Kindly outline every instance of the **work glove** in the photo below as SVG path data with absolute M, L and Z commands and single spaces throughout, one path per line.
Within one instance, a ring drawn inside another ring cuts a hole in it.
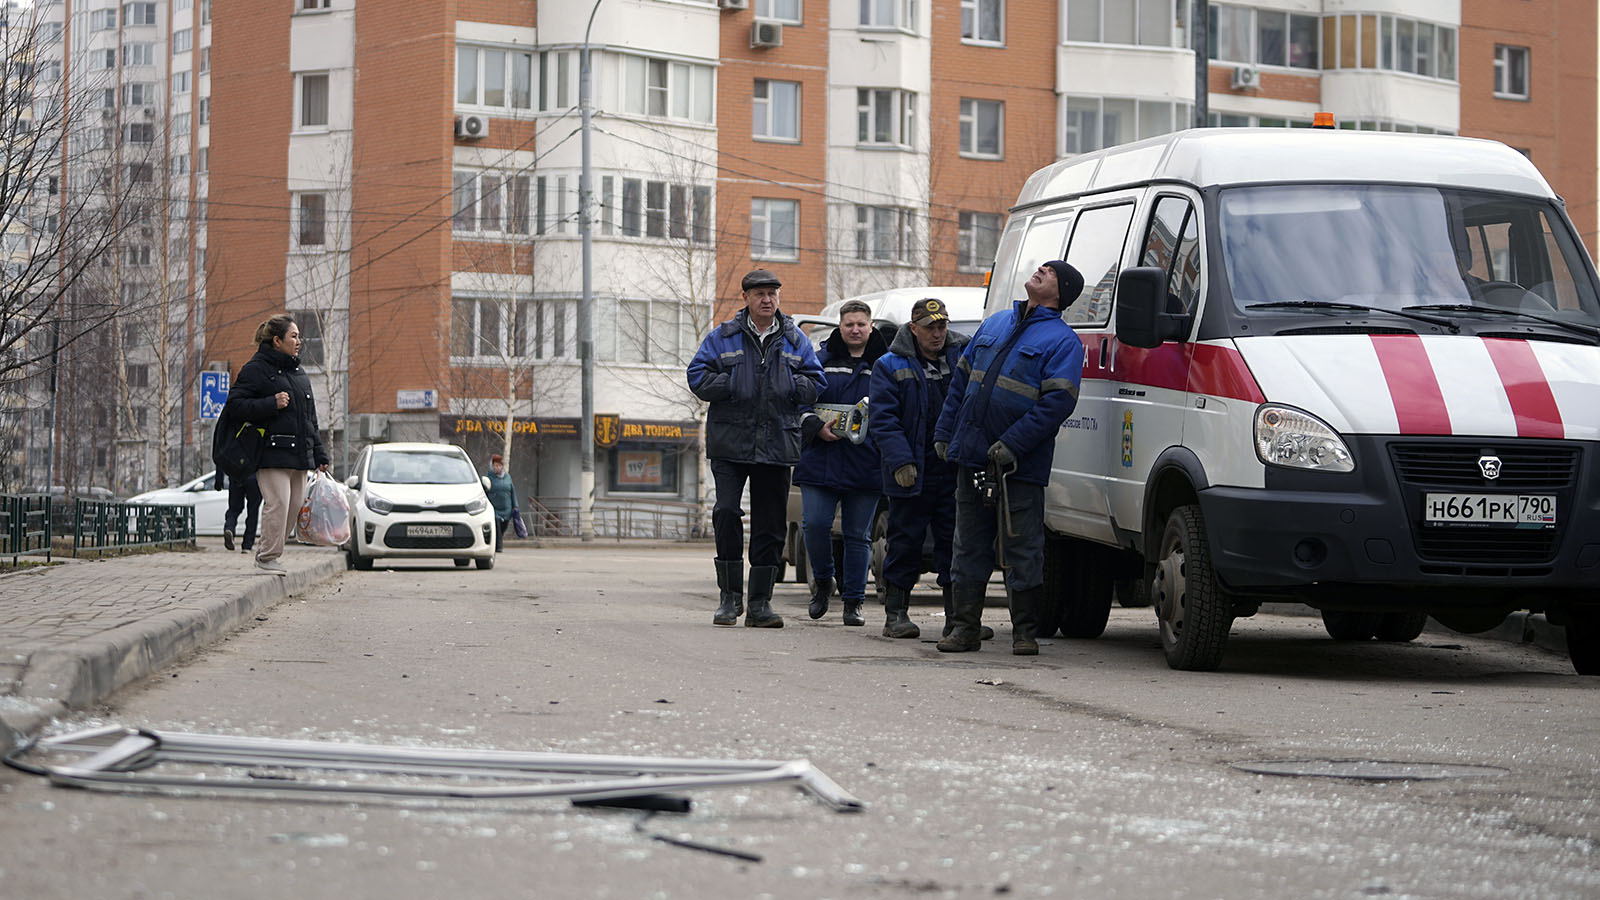
M 942 461 L 948 461 L 948 442 L 934 442 L 934 450 L 938 458 Z
M 1000 441 L 996 441 L 988 448 L 987 458 L 1002 467 L 1011 466 L 1017 464 L 1017 458 L 1010 448 Z
M 909 464 L 905 464 L 894 471 L 894 479 L 899 486 L 908 488 L 915 485 L 917 478 L 917 469 L 915 465 Z

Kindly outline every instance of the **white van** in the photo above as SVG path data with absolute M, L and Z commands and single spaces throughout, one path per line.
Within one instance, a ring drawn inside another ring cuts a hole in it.
M 1262 601 L 1296 601 L 1317 608 L 1334 639 L 1411 640 L 1429 615 L 1459 631 L 1486 631 L 1517 609 L 1542 611 L 1565 628 L 1577 671 L 1600 675 L 1600 293 L 1595 270 L 1558 198 L 1528 159 L 1500 143 L 1463 138 L 1334 130 L 1206 129 L 1183 132 L 1057 162 L 1030 176 L 1003 232 L 987 298 L 990 313 L 1022 296 L 1021 284 L 1042 260 L 1065 258 L 1085 274 L 1086 290 L 1066 314 L 1086 345 L 1080 402 L 1059 436 L 1046 502 L 1046 584 L 1053 621 L 1069 636 L 1094 637 L 1103 630 L 1113 597 L 1154 602 L 1167 661 L 1179 669 L 1216 669 L 1234 618 L 1254 614 Z

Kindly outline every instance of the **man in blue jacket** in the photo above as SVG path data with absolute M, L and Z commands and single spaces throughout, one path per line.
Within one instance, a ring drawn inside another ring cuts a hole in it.
M 799 459 L 801 444 L 800 409 L 815 402 L 825 378 L 810 341 L 796 329 L 792 319 L 778 311 L 780 281 L 770 270 L 755 269 L 743 277 L 741 285 L 745 308 L 712 331 L 704 340 L 687 368 L 687 384 L 696 396 L 709 403 L 705 433 L 706 447 L 716 491 L 713 520 L 720 601 L 712 623 L 731 626 L 744 611 L 742 495 L 748 480 L 751 500 L 749 608 L 745 626 L 781 628 L 784 620 L 770 608 L 783 544 L 791 468 Z
M 953 577 L 956 626 L 937 646 L 941 652 L 978 651 L 986 585 L 995 564 L 995 541 L 1000 528 L 996 509 L 979 494 L 978 481 L 991 462 L 1001 476 L 997 499 L 1008 524 L 1003 542 L 1015 655 L 1037 655 L 1035 628 L 1043 591 L 1043 491 L 1050 474 L 1056 435 L 1077 405 L 1084 355 L 1082 341 L 1061 315 L 1082 292 L 1083 276 L 1067 262 L 1054 259 L 1041 265 L 1025 284 L 1027 299 L 987 318 L 963 352 L 935 431 L 936 452 L 959 467 Z

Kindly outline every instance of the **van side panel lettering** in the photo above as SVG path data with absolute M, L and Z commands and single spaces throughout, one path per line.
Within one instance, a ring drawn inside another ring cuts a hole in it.
M 1484 343 L 1505 388 L 1516 422 L 1519 437 L 1560 439 L 1565 436 L 1561 414 L 1548 381 L 1528 341 L 1485 338 Z
M 1371 335 L 1371 340 L 1389 387 L 1389 396 L 1393 403 L 1401 434 L 1453 434 L 1448 410 L 1436 376 L 1421 338 L 1415 335 Z

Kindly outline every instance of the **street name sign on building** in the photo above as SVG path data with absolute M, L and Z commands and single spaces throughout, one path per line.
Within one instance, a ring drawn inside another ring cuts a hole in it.
M 214 420 L 220 417 L 229 392 L 229 373 L 222 371 L 202 371 L 200 375 L 200 398 L 199 416 L 201 420 Z
M 437 391 L 432 389 L 423 390 L 397 390 L 396 407 L 401 410 L 428 410 L 437 409 Z

